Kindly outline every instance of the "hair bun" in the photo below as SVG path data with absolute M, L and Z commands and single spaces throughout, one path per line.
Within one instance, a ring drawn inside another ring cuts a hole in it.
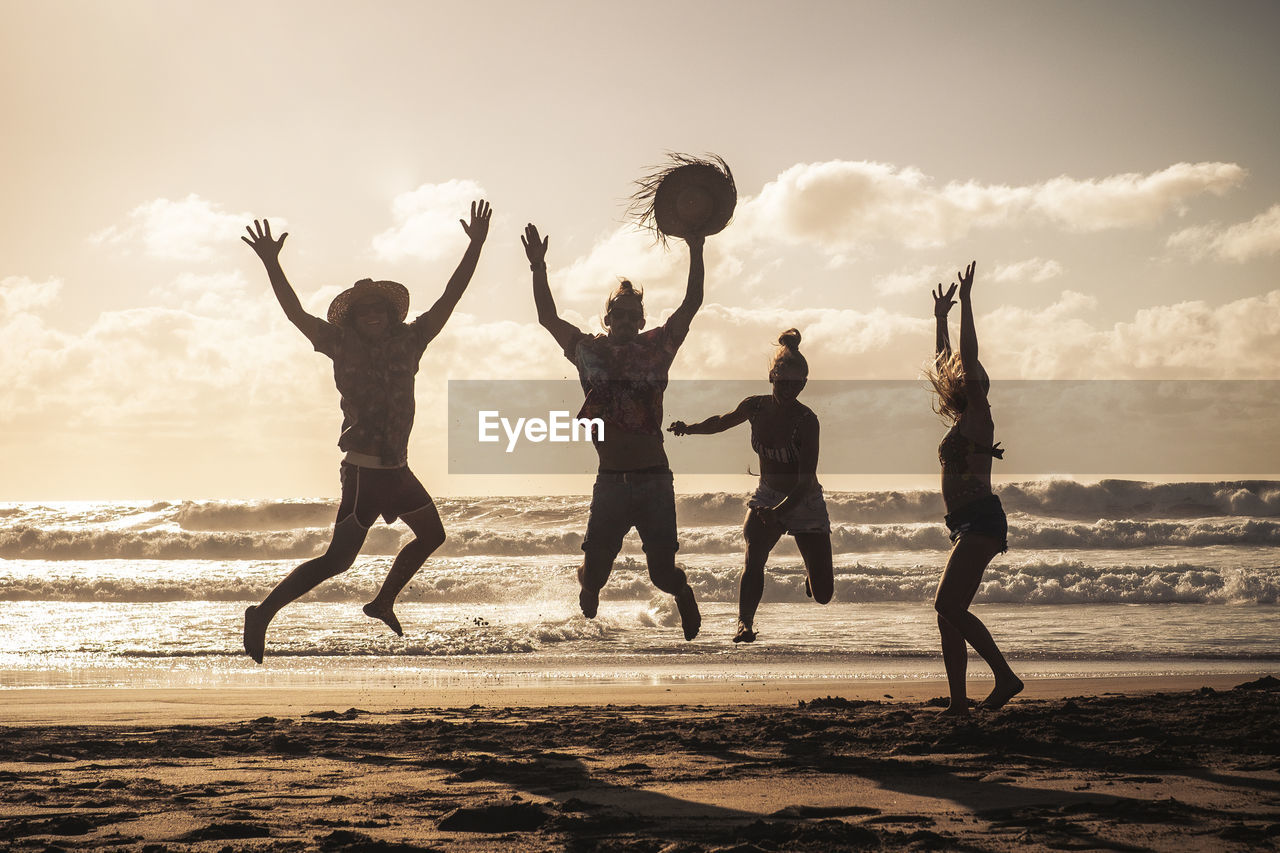
M 792 328 L 783 332 L 778 339 L 778 344 L 792 351 L 798 351 L 801 340 L 801 334 L 797 329 Z
M 634 287 L 631 281 L 627 279 L 621 279 L 619 286 L 619 291 L 622 293 L 634 293 L 635 291 Z

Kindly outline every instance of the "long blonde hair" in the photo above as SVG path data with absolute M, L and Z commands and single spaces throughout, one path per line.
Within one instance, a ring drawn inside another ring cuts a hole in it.
M 936 357 L 931 367 L 925 370 L 925 375 L 935 395 L 933 409 L 936 413 L 953 423 L 957 422 L 966 409 L 968 400 L 965 388 L 965 376 L 959 352 L 954 352 L 948 355 L 940 355 Z

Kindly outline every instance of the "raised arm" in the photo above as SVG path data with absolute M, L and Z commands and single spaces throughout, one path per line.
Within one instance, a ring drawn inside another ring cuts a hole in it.
M 241 237 L 257 254 L 267 271 L 273 291 L 287 318 L 309 338 L 313 337 L 321 320 L 305 311 L 291 285 L 286 278 L 279 260 L 279 254 L 288 232 L 281 234 L 279 238 L 272 238 L 269 222 L 264 219 L 254 221 L 253 227 L 246 226 L 249 237 Z
M 959 299 L 961 308 L 960 345 L 961 363 L 967 377 L 976 375 L 975 371 L 978 361 L 978 346 L 972 308 L 971 295 L 976 262 L 971 262 L 963 273 L 958 273 Z
M 953 283 L 944 295 L 941 282 L 939 284 L 937 290 L 933 295 L 934 299 L 934 311 L 936 323 L 936 356 L 939 361 L 951 356 L 951 349 L 947 319 L 949 311 L 955 303 L 954 296 L 959 285 Z
M 963 273 L 959 273 L 959 298 L 961 309 L 960 340 L 960 357 L 965 378 L 966 390 L 970 400 L 982 403 L 986 403 L 986 391 L 984 382 L 985 372 L 979 361 L 977 339 L 972 307 L 971 296 L 976 262 L 971 262 Z
M 525 234 L 520 237 L 532 270 L 533 292 L 539 323 L 550 332 L 563 351 L 569 351 L 576 340 L 584 334 L 579 328 L 559 316 L 551 292 L 547 275 L 546 255 L 549 243 L 549 237 L 541 237 L 536 227 L 532 223 L 526 225 Z
M 736 409 L 727 414 L 713 416 L 695 424 L 686 424 L 682 421 L 674 421 L 669 425 L 668 430 L 677 436 L 700 434 L 713 434 L 720 433 L 747 421 L 750 417 L 755 404 L 755 398 L 749 397 L 741 402 Z
M 451 315 L 473 276 L 483 244 L 487 236 L 491 214 L 491 206 L 484 199 L 471 203 L 469 223 L 459 220 L 470 241 L 457 268 L 447 283 L 441 296 L 417 323 L 423 324 L 423 333 L 428 341 L 437 336 Z
M 703 302 L 705 273 L 703 256 L 704 238 L 700 236 L 686 238 L 690 256 L 690 266 L 685 298 L 667 321 L 666 328 L 675 336 L 676 340 L 682 340 L 687 333 L 692 320 Z

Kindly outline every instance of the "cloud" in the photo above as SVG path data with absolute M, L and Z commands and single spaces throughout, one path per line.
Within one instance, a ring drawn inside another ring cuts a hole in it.
M 1012 282 L 1023 282 L 1040 283 L 1062 275 L 1064 270 L 1061 264 L 1054 260 L 1042 259 L 1038 257 L 1005 264 L 997 264 L 991 275 L 992 280 L 999 283 Z
M 10 276 L 0 280 L 0 320 L 47 307 L 56 301 L 62 289 L 62 281 L 55 279 L 39 282 L 21 276 Z
M 398 194 L 392 202 L 393 226 L 372 239 L 372 248 L 377 258 L 387 261 L 397 261 L 409 258 L 431 261 L 453 253 L 466 238 L 458 220 L 468 220 L 471 202 L 485 197 L 486 193 L 476 181 L 455 179 L 441 184 L 425 184 L 412 191 Z
M 1146 175 L 1130 173 L 1096 179 L 1078 180 L 1062 176 L 1033 187 L 1032 209 L 1072 231 L 1088 232 L 1153 224 L 1172 211 L 1180 215 L 1186 212 L 1187 201 L 1206 192 L 1219 196 L 1240 185 L 1247 172 L 1236 164 L 1213 162 L 1195 163 L 1179 163 Z
M 1168 246 L 1185 252 L 1198 259 L 1210 256 L 1223 260 L 1241 263 L 1280 252 L 1280 203 L 1248 221 L 1225 227 L 1217 225 L 1194 227 L 1179 231 L 1168 238 Z
M 813 378 L 900 378 L 923 359 L 919 347 L 932 345 L 933 318 L 897 314 L 879 308 L 868 311 L 814 308 L 788 309 L 749 308 L 712 303 L 705 305 L 698 314 L 673 369 L 684 378 L 764 378 L 780 332 L 793 326 L 802 332 L 802 351 L 808 356 Z
M 220 206 L 191 193 L 183 200 L 156 199 L 134 208 L 123 226 L 111 226 L 91 236 L 89 240 L 95 244 L 117 246 L 127 252 L 140 243 L 146 255 L 157 259 L 187 261 L 207 261 L 215 257 L 217 250 L 235 241 L 254 218 L 250 213 L 231 214 L 222 212 Z M 283 219 L 273 219 L 273 232 L 280 235 L 288 225 Z
M 918 267 L 891 272 L 874 279 L 872 283 L 876 291 L 884 295 L 921 294 L 939 284 L 946 286 L 955 281 L 959 269 L 936 264 L 926 264 Z M 1023 282 L 1039 283 L 1063 275 L 1064 269 L 1057 261 L 1038 258 L 1032 258 L 1005 264 L 997 264 L 989 274 L 979 273 L 996 283 Z
M 205 274 L 184 272 L 163 287 L 152 288 L 150 294 L 166 306 L 175 307 L 195 315 L 211 317 L 237 318 L 247 322 L 269 312 L 279 312 L 275 299 L 270 295 L 269 288 L 260 287 L 251 291 L 243 273 L 238 271 Z
M 1137 378 L 1204 378 L 1231 379 L 1280 377 L 1280 289 L 1263 295 L 1244 298 L 1215 307 L 1198 300 L 1139 309 L 1130 320 L 1101 327 L 1081 316 L 1097 307 L 1094 297 L 1067 291 L 1052 305 L 1036 310 L 1006 307 L 995 310 L 978 321 L 984 363 L 1021 378 L 1104 379 Z
M 873 285 L 878 292 L 884 294 L 904 294 L 914 292 L 920 292 L 946 280 L 951 273 L 939 265 L 925 265 L 914 269 L 892 272 L 874 280 Z
M 1064 176 L 1039 183 L 1020 186 L 952 182 L 939 186 L 918 168 L 863 161 L 832 161 L 794 165 L 765 186 L 758 196 L 741 202 L 736 218 L 740 237 L 810 244 L 839 255 L 882 241 L 916 249 L 939 247 L 967 236 L 972 230 L 1022 224 L 1046 224 L 1077 233 L 1152 225 L 1171 213 L 1183 215 L 1190 200 L 1205 193 L 1220 195 L 1242 183 L 1246 171 L 1236 164 L 1209 162 L 1176 164 L 1149 174 L 1130 173 L 1081 180 Z
M 322 357 L 309 358 L 311 346 L 281 318 L 279 310 L 246 294 L 241 274 L 203 275 L 184 273 L 158 291 L 172 304 L 102 312 L 86 330 L 72 334 L 55 327 L 61 281 L 37 282 L 15 276 L 0 281 L 0 375 L 0 422 L 42 425 L 38 432 L 84 442 L 109 433 L 132 432 L 142 436 L 182 423 L 195 440 L 234 433 L 251 421 L 278 418 L 281 412 L 310 412 L 316 408 L 314 400 L 332 395 L 327 366 Z M 270 402 L 270 409 L 256 409 L 250 401 Z
M 667 249 L 655 245 L 653 236 L 625 224 L 598 240 L 587 254 L 576 259 L 565 269 L 551 271 L 553 292 L 584 307 L 602 312 L 604 301 L 622 278 L 629 279 L 649 295 L 664 298 L 672 296 L 678 291 L 682 298 L 687 279 L 687 254 L 681 241 L 671 241 Z
M 25 277 L 11 276 L 0 280 L 0 374 L 5 378 L 0 384 L 0 423 L 22 411 L 22 401 L 39 391 L 44 384 L 58 369 L 69 337 L 50 328 L 40 314 L 55 305 L 62 289 L 62 282 L 56 279 L 38 282 Z
M 1069 289 L 1037 308 L 1006 306 L 978 314 L 977 321 L 982 360 L 993 376 L 1012 379 L 1211 379 L 1280 378 L 1280 290 L 1215 306 L 1198 301 L 1147 307 L 1118 323 L 1098 320 L 1098 299 Z M 745 308 L 712 303 L 700 311 L 672 371 L 682 378 L 763 378 L 779 332 L 792 325 L 804 333 L 802 348 L 817 379 L 900 379 L 915 376 L 931 354 L 934 343 L 933 318 L 875 309 L 867 311 L 806 308 L 795 310 Z M 952 342 L 958 343 L 957 320 L 952 316 Z

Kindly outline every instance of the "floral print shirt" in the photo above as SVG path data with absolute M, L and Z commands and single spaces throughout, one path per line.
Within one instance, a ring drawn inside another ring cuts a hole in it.
M 379 457 L 383 465 L 398 466 L 407 465 L 407 445 L 415 414 L 414 382 L 422 354 L 430 340 L 425 313 L 412 322 L 394 324 L 384 338 L 368 342 L 353 330 L 318 319 L 314 333 L 308 336 L 316 350 L 333 359 L 335 383 L 341 396 L 342 429 L 338 444 L 341 449 Z
M 627 342 L 619 343 L 605 335 L 582 334 L 565 351 L 565 355 L 577 368 L 586 398 L 577 418 L 601 418 L 607 426 L 628 433 L 662 436 L 663 394 L 668 382 L 668 372 L 684 336 L 673 332 L 664 325 L 641 333 Z

